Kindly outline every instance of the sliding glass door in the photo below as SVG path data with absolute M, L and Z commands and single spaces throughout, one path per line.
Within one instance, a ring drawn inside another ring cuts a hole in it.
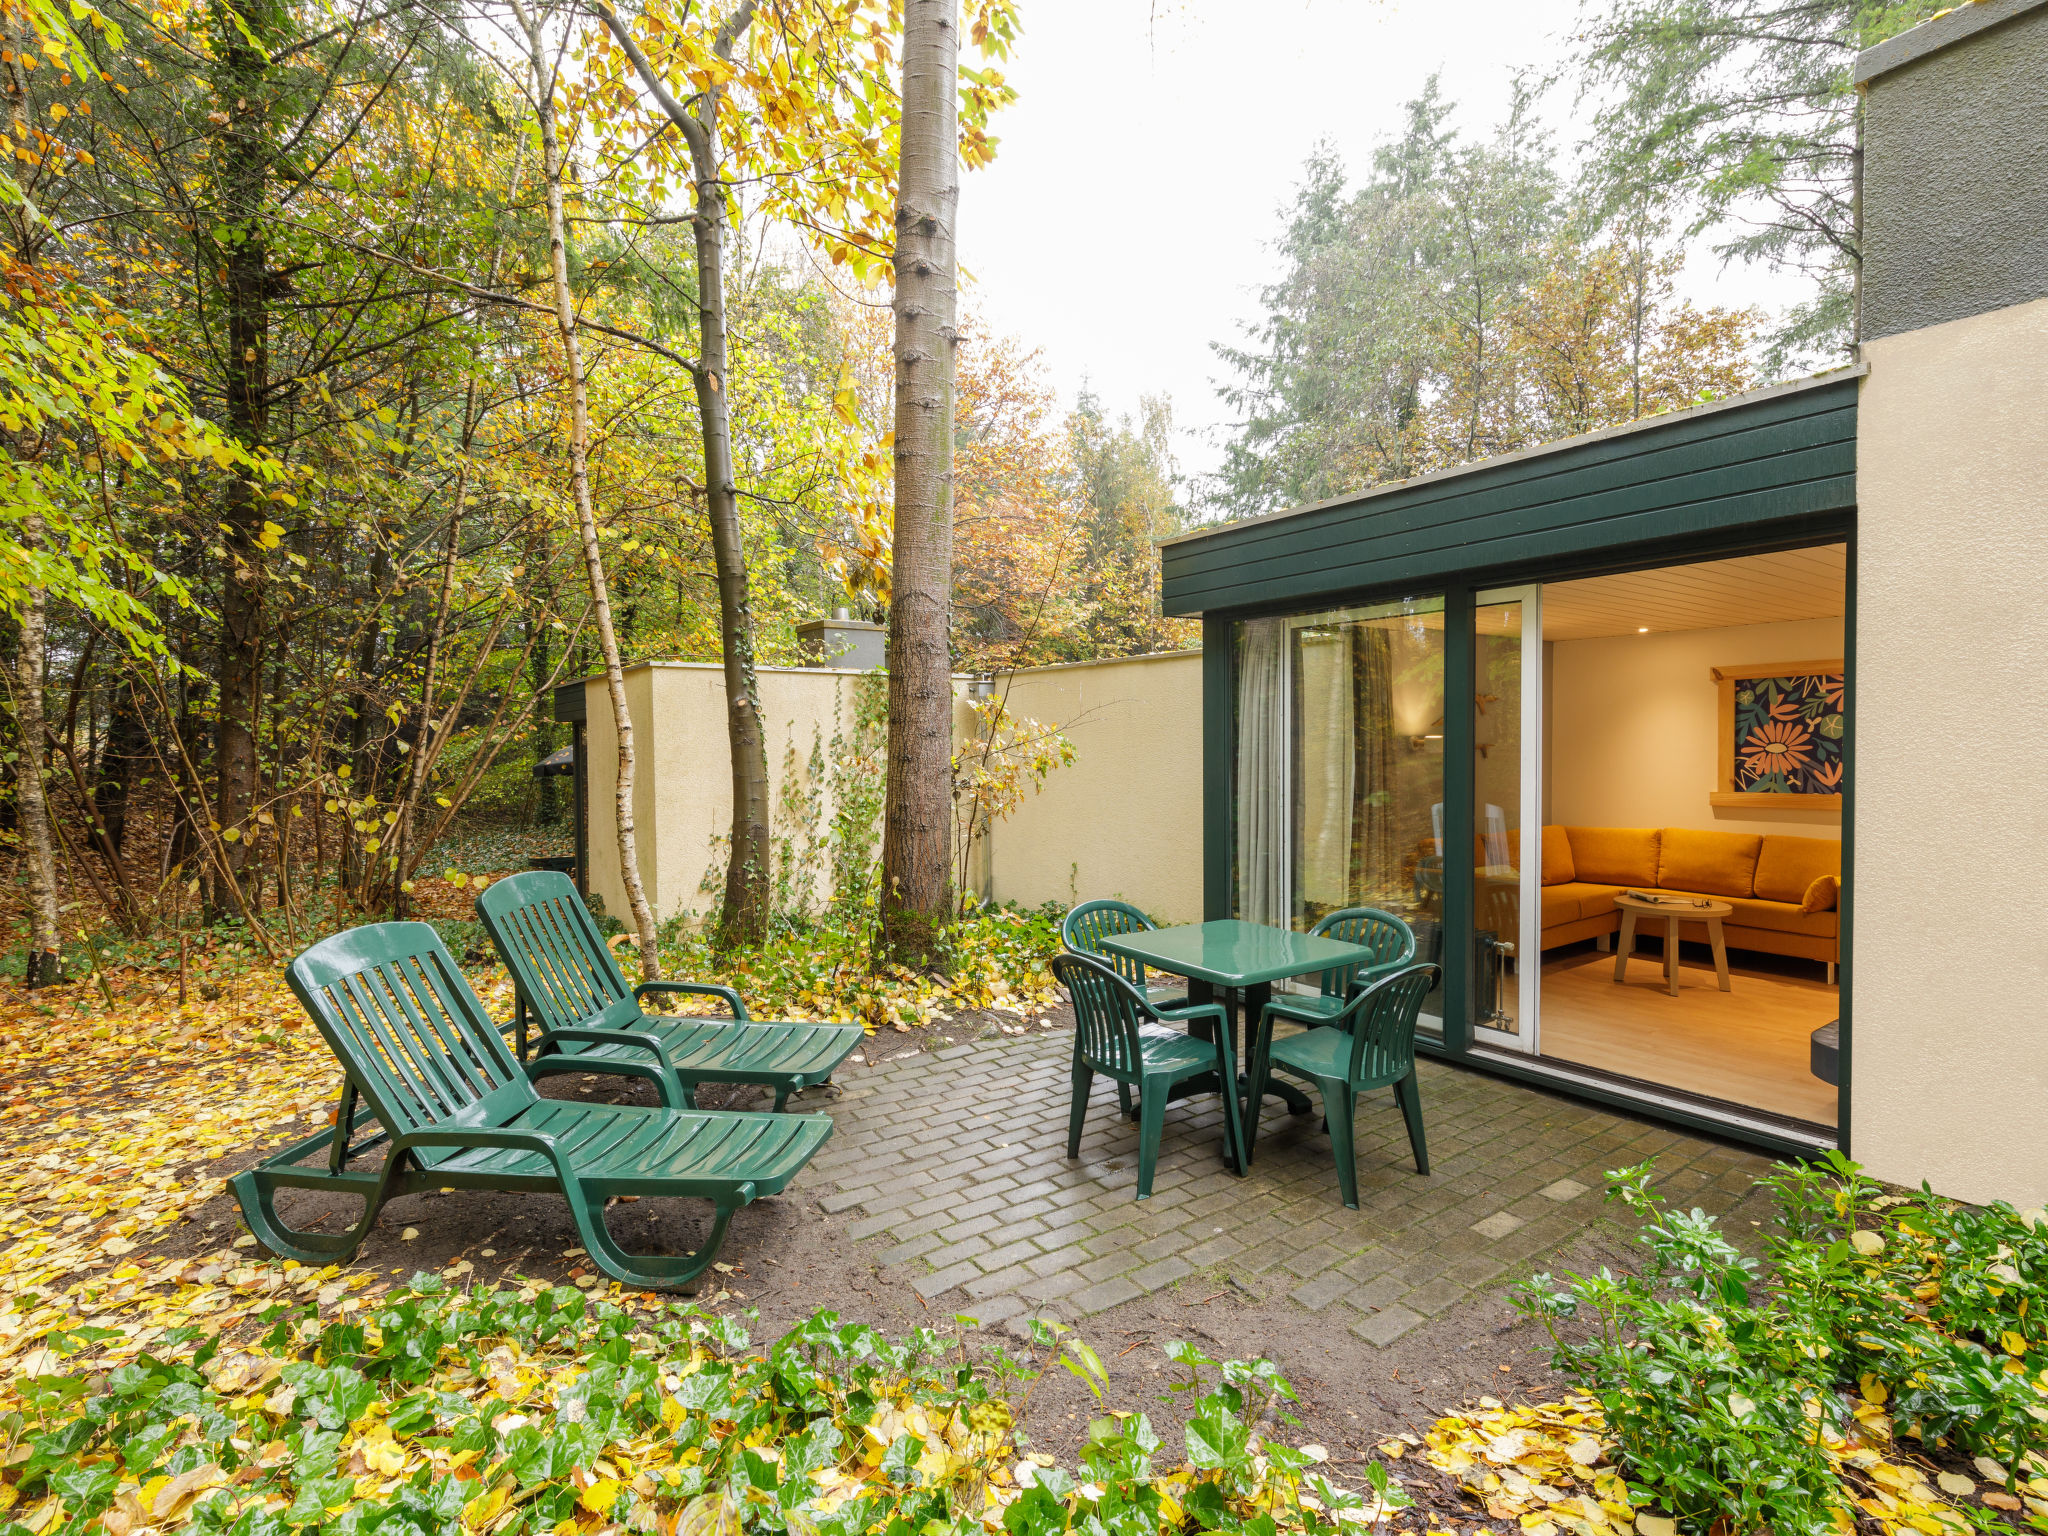
M 1479 1041 L 1533 1054 L 1538 1050 L 1541 944 L 1542 787 L 1541 588 L 1530 586 L 1477 594 L 1473 611 L 1474 653 L 1473 738 L 1474 743 L 1472 985 L 1474 1036 Z
M 1419 957 L 1443 963 L 1443 602 L 1431 597 L 1381 605 L 1247 621 L 1237 625 L 1236 914 L 1243 919 L 1306 931 L 1332 912 L 1360 905 L 1394 913 L 1415 929 Z M 1425 1008 L 1424 1028 L 1441 1030 L 1439 994 Z

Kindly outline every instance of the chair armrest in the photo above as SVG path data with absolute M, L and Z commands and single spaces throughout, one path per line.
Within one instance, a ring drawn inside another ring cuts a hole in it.
M 548 1031 L 536 1044 L 543 1053 L 550 1044 L 563 1041 L 582 1043 L 622 1045 L 650 1052 L 656 1057 L 664 1071 L 673 1073 L 673 1065 L 662 1043 L 650 1035 L 633 1031 L 572 1026 Z
M 739 993 L 733 988 L 719 984 L 678 981 L 654 981 L 639 984 L 634 989 L 633 995 L 636 1003 L 650 993 L 667 992 L 712 997 L 725 1002 L 736 1020 L 751 1023 L 751 1018 Z
M 1149 1009 L 1160 1019 L 1183 1022 L 1199 1018 L 1212 1018 L 1227 1022 L 1227 1012 L 1221 1004 L 1213 1002 L 1178 1006 L 1154 1006 Z
M 405 1153 L 425 1149 L 469 1150 L 477 1147 L 535 1152 L 545 1157 L 553 1167 L 566 1192 L 577 1180 L 554 1134 L 537 1131 L 486 1127 L 428 1128 L 394 1138 L 390 1156 L 395 1159 Z

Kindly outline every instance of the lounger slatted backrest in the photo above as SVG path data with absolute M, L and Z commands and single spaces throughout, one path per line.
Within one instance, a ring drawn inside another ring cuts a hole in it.
M 1073 1003 L 1078 1051 L 1084 1059 L 1108 1071 L 1136 1074 L 1142 1068 L 1140 1025 L 1153 1017 L 1141 994 L 1102 959 L 1087 954 L 1063 954 L 1054 957 L 1050 966 L 1058 982 L 1069 990 Z
M 555 871 L 528 871 L 493 882 L 476 902 L 479 916 L 513 975 L 522 1003 L 532 1009 L 543 1031 L 576 1026 L 621 1027 L 641 1016 L 630 988 L 569 877 Z
M 310 947 L 287 968 L 288 982 L 387 1131 L 400 1135 L 452 1121 L 476 1125 L 499 1124 L 536 1100 L 538 1095 L 432 927 L 422 923 L 383 923 L 350 930 Z M 427 1152 L 423 1162 L 451 1154 Z

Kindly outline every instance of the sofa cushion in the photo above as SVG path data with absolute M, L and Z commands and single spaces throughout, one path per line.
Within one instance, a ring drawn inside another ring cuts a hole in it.
M 1639 829 L 1586 827 L 1565 828 L 1578 881 L 1621 886 L 1654 886 L 1657 882 L 1659 830 L 1655 828 Z
M 1807 914 L 1832 910 L 1837 906 L 1839 883 L 1833 875 L 1820 875 L 1809 885 L 1800 903 L 1800 911 Z
M 1543 887 L 1542 895 L 1543 927 L 1548 928 L 1585 918 L 1617 915 L 1613 900 L 1622 887 L 1577 881 Z
M 1541 883 L 1546 887 L 1578 880 L 1570 841 L 1563 826 L 1548 825 L 1542 828 L 1541 857 Z
M 1658 862 L 1658 887 L 1705 894 L 1720 898 L 1751 897 L 1762 836 L 1666 827 L 1661 833 Z
M 1765 835 L 1756 863 L 1753 892 L 1761 899 L 1798 904 L 1813 881 L 1824 874 L 1839 879 L 1841 866 L 1840 842 L 1836 840 L 1774 835 Z
M 1723 921 L 1730 947 L 1741 948 L 1741 938 L 1733 930 L 1742 927 L 1756 928 L 1817 938 L 1833 939 L 1839 936 L 1839 913 L 1831 910 L 1804 914 L 1796 904 L 1757 899 L 1729 898 L 1728 903 L 1734 910 Z

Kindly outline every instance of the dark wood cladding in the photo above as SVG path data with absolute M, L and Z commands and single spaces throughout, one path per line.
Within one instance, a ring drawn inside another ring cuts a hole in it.
M 1420 590 L 1448 579 L 1591 557 L 1625 546 L 1711 541 L 1764 525 L 1845 512 L 1854 507 L 1857 374 L 1836 376 L 1441 475 L 1186 539 L 1163 549 L 1165 613 L 1184 615 L 1313 602 L 1366 590 Z

